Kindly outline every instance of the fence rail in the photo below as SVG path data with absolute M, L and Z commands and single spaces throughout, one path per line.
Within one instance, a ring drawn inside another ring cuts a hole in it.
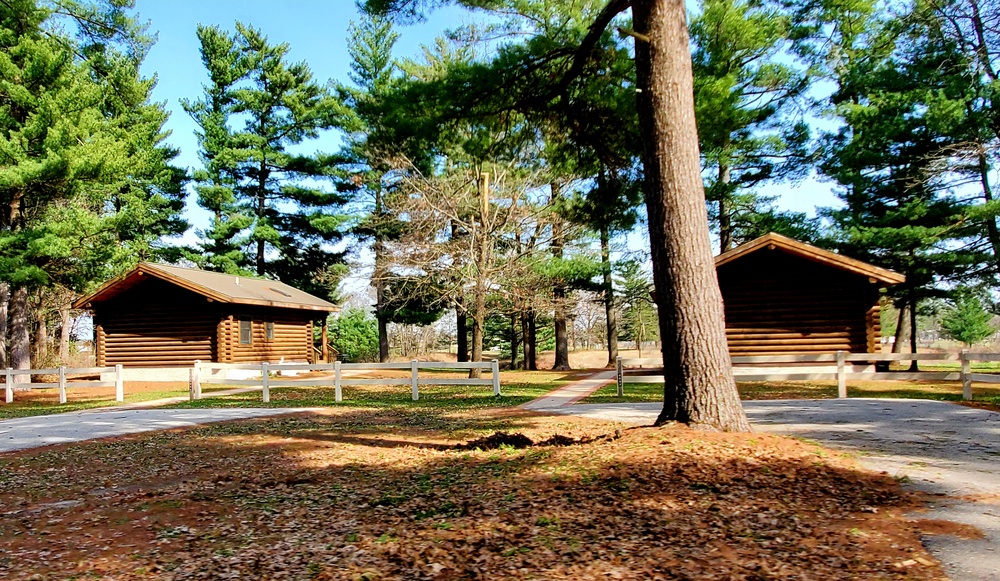
M 79 368 L 69 368 L 65 366 L 47 369 L 16 369 L 8 368 L 4 371 L 5 391 L 5 403 L 12 403 L 14 399 L 14 391 L 25 389 L 46 389 L 55 388 L 59 389 L 59 403 L 64 405 L 67 401 L 67 389 L 74 388 L 87 388 L 114 387 L 116 392 L 116 402 L 124 402 L 124 395 L 122 371 L 122 364 L 109 367 Z M 100 374 L 114 373 L 116 378 L 112 381 L 83 381 L 67 379 L 67 375 L 83 375 Z M 58 375 L 58 382 L 31 382 L 30 377 L 37 375 Z M 20 381 L 16 379 L 28 375 L 28 381 Z
M 769 370 L 765 367 L 754 369 L 742 369 L 734 366 L 734 376 L 737 381 L 837 380 L 838 384 L 838 398 L 847 398 L 847 380 L 950 380 L 961 381 L 963 388 L 963 399 L 972 400 L 972 382 L 989 383 L 1000 383 L 1000 374 L 972 373 L 970 365 L 974 362 L 1000 362 L 1000 353 L 977 353 L 965 351 L 955 354 L 929 353 L 925 354 L 899 353 L 850 353 L 839 351 L 832 354 L 779 355 L 771 356 L 737 356 L 731 358 L 733 365 L 748 364 L 803 363 L 824 363 L 836 365 L 829 370 L 797 370 L 793 368 L 780 368 Z M 959 361 L 962 368 L 958 371 L 866 371 L 856 372 L 847 370 L 847 362 L 858 362 L 873 363 L 894 361 Z M 618 357 L 616 363 L 618 395 L 623 396 L 625 383 L 658 383 L 663 381 L 662 376 L 641 376 L 625 375 L 624 370 L 636 366 L 662 365 L 662 359 L 629 359 Z
M 342 387 L 364 385 L 410 385 L 412 401 L 419 401 L 419 386 L 446 385 L 492 385 L 494 395 L 500 395 L 499 363 L 495 359 L 489 362 L 423 362 L 416 360 L 405 363 L 345 363 L 338 361 L 320 364 L 283 363 L 275 364 L 264 363 L 256 364 L 215 364 L 196 361 L 190 372 L 190 397 L 192 401 L 204 398 L 202 386 L 208 384 L 261 387 L 263 403 L 270 402 L 270 389 L 280 387 L 333 386 L 335 390 L 335 402 L 342 402 Z M 419 370 L 467 370 L 472 369 L 491 369 L 492 377 L 487 379 L 419 377 Z M 372 371 L 385 369 L 410 370 L 410 376 L 402 378 L 343 378 L 343 371 Z M 303 379 L 269 376 L 272 372 L 279 373 L 285 371 L 334 371 L 334 379 Z M 210 373 L 225 370 L 253 371 L 259 373 L 259 377 L 242 379 L 230 379 L 226 377 L 212 377 Z

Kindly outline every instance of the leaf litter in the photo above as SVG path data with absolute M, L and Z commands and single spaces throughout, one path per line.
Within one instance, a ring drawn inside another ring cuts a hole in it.
M 0 579 L 353 579 L 945 579 L 938 565 L 920 545 L 918 527 L 902 515 L 916 503 L 892 478 L 859 469 L 850 458 L 805 442 L 762 434 L 713 434 L 682 428 L 627 428 L 611 422 L 520 413 L 338 409 L 325 413 L 227 423 L 0 455 Z

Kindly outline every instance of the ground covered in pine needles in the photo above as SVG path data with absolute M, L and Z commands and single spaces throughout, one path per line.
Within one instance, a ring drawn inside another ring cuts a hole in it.
M 606 422 L 492 411 L 337 409 L 326 413 L 222 424 L 0 455 L 0 579 L 15 579 L 503 579 L 938 579 L 942 572 L 919 544 L 917 525 L 902 514 L 915 506 L 890 477 L 858 470 L 850 458 L 804 442 L 774 436 L 711 434 L 681 428 L 631 428 Z

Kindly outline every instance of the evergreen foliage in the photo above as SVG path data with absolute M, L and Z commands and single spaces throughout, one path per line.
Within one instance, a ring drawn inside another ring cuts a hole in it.
M 959 293 L 953 302 L 953 306 L 945 311 L 940 322 L 942 329 L 953 339 L 961 342 L 970 347 L 996 334 L 996 329 L 991 323 L 994 315 L 985 309 L 981 300 L 976 294 L 965 291 Z
M 362 309 L 356 308 L 346 308 L 336 317 L 331 319 L 328 329 L 328 335 L 331 346 L 338 351 L 345 360 L 352 362 L 364 362 L 378 360 L 378 334 L 376 321 Z
M 306 63 L 288 63 L 288 44 L 272 45 L 260 31 L 237 22 L 233 35 L 214 27 L 198 27 L 202 58 L 211 79 L 201 100 L 185 102 L 185 108 L 200 125 L 199 138 L 205 170 L 195 175 L 200 205 L 214 214 L 210 228 L 201 234 L 205 240 L 200 251 L 189 256 L 204 267 L 230 272 L 252 271 L 259 276 L 272 277 L 323 297 L 333 297 L 344 270 L 342 254 L 331 247 L 343 237 L 346 218 L 337 212 L 347 200 L 341 190 L 349 187 L 339 166 L 341 159 L 333 155 L 296 153 L 310 140 L 343 123 L 346 109 L 327 89 L 316 82 Z

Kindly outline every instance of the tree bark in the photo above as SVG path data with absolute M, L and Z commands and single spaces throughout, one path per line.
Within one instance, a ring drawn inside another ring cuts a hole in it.
M 606 320 L 606 344 L 609 357 L 607 367 L 613 367 L 617 366 L 618 348 L 617 325 L 617 315 L 614 302 L 614 292 L 611 268 L 610 253 L 610 236 L 608 228 L 605 224 L 601 227 L 600 236 L 602 268 L 602 283 Z
M 43 309 L 39 306 L 36 315 L 35 352 L 36 360 L 36 368 L 40 368 L 44 366 L 48 356 L 48 341 L 47 316 Z
M 918 349 L 917 343 L 918 339 L 917 310 L 917 302 L 915 299 L 911 299 L 909 306 L 909 317 L 910 323 L 909 327 L 910 333 L 910 352 L 917 355 Z M 915 372 L 919 370 L 918 362 L 914 360 L 911 362 L 909 370 Z
M 902 345 L 905 338 L 905 329 L 908 324 L 907 310 L 909 306 L 903 301 L 899 306 L 896 329 L 894 335 L 894 340 L 891 352 L 894 353 L 902 353 Z
M 467 316 L 460 303 L 456 308 L 457 349 L 457 362 L 469 362 L 469 357 L 468 334 Z
M 70 350 L 71 312 L 68 305 L 60 309 L 60 332 L 59 355 L 60 362 L 65 365 L 69 361 Z
M 733 236 L 732 221 L 731 217 L 732 207 L 729 196 L 729 185 L 731 181 L 731 171 L 728 162 L 724 160 L 724 154 L 720 155 L 718 178 L 719 184 L 719 198 L 718 202 L 719 216 L 720 251 L 725 252 L 733 248 Z
M 518 343 L 519 343 L 516 329 L 517 319 L 516 315 L 510 315 L 510 347 L 511 351 L 510 368 L 512 370 L 516 369 L 518 353 Z
M 529 345 L 530 341 L 530 336 L 528 320 L 528 310 L 523 310 L 520 316 L 521 330 L 521 337 L 523 356 L 524 360 L 520 369 L 529 370 L 528 363 L 530 349 Z
M 566 303 L 566 288 L 560 281 L 553 287 L 554 313 L 555 350 L 553 370 L 564 371 L 571 369 L 569 359 L 568 348 Z M 564 253 L 563 226 L 561 217 L 555 214 L 553 216 L 551 249 L 553 257 L 562 260 Z M 560 196 L 560 186 L 555 183 L 550 184 L 552 204 L 556 204 Z
M 700 164 L 694 109 L 692 70 L 684 0 L 637 0 L 632 4 L 635 31 L 649 38 L 636 40 L 637 103 L 643 150 L 644 184 L 657 303 L 659 308 L 664 370 L 664 408 L 655 422 L 659 425 L 672 421 L 725 431 L 750 431 L 735 385 L 726 339 L 723 305 L 713 260 Z
M 18 287 L 13 292 L 10 301 L 10 359 L 9 366 L 15 369 L 30 369 L 31 365 L 30 354 L 30 346 L 28 300 L 28 290 L 24 287 Z M 26 383 L 30 381 L 30 375 L 21 374 L 15 376 L 14 381 L 18 383 Z
M 528 324 L 528 333 L 527 350 L 525 354 L 526 360 L 525 370 L 534 371 L 538 369 L 537 364 L 537 317 L 534 309 L 529 309 L 527 318 Z
M 0 283 L 0 368 L 6 368 L 8 364 L 7 340 L 8 328 L 8 309 L 10 297 L 10 286 L 6 283 Z

